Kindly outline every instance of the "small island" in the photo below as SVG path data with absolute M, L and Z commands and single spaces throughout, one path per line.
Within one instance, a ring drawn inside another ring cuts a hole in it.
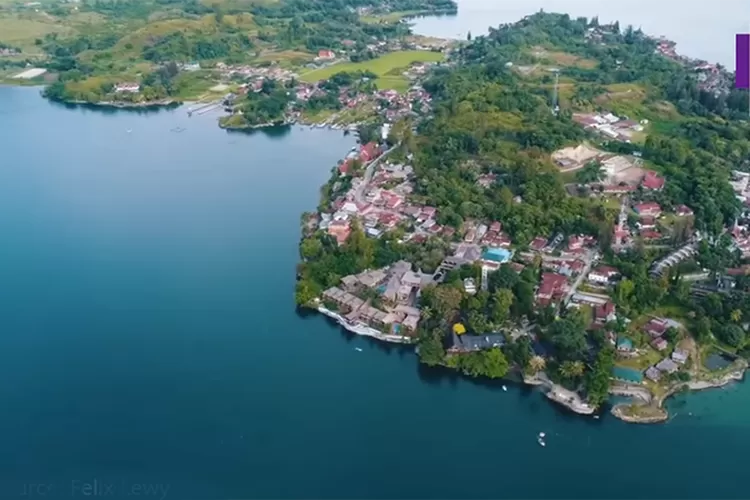
M 464 43 L 441 64 L 421 73 L 410 89 L 420 94 L 420 105 L 396 116 L 378 105 L 374 122 L 361 130 L 360 145 L 333 168 L 316 212 L 303 214 L 296 303 L 320 311 L 352 332 L 392 342 L 415 344 L 421 363 L 458 371 L 470 377 L 509 378 L 542 387 L 549 399 L 585 416 L 601 412 L 613 394 L 630 400 L 613 406 L 612 414 L 628 422 L 653 423 L 669 419 L 663 402 L 677 391 L 717 387 L 743 378 L 750 352 L 750 135 L 747 94 L 733 89 L 733 75 L 718 65 L 679 56 L 673 43 L 615 23 L 540 12 Z M 357 75 L 348 75 L 344 87 L 363 83 Z

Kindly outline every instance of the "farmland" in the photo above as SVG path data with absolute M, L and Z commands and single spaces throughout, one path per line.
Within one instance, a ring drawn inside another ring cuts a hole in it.
M 444 59 L 444 55 L 438 52 L 424 51 L 396 51 L 371 60 L 355 63 L 340 63 L 301 74 L 300 80 L 308 82 L 314 82 L 326 79 L 339 72 L 349 72 L 368 71 L 377 75 L 376 85 L 382 89 L 402 90 L 408 87 L 408 81 L 402 74 L 411 64 L 419 62 L 439 62 Z

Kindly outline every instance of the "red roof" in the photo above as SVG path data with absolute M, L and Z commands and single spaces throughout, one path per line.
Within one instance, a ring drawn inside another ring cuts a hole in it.
M 651 240 L 652 239 L 658 239 L 662 237 L 662 234 L 657 231 L 651 230 L 647 230 L 645 231 L 641 231 L 640 234 L 642 238 Z
M 685 205 L 679 205 L 676 209 L 675 211 L 678 216 L 684 216 L 693 215 L 693 213 L 692 209 L 691 209 Z
M 609 266 L 599 266 L 593 270 L 592 273 L 597 275 L 604 276 L 608 278 L 619 274 L 619 272 L 616 268 Z
M 644 178 L 642 182 L 643 187 L 647 189 L 658 190 L 662 189 L 665 183 L 665 179 L 653 171 L 647 171 Z
M 615 303 L 609 301 L 604 304 L 596 307 L 595 310 L 595 320 L 605 320 L 611 315 L 615 313 Z
M 335 55 L 333 51 L 329 50 L 319 50 L 318 55 L 318 57 L 323 58 L 331 58 L 335 57 Z
M 567 279 L 565 276 L 555 273 L 543 273 L 541 283 L 537 294 L 542 298 L 552 297 L 561 293 L 567 284 Z
M 492 232 L 498 233 L 502 230 L 502 226 L 500 222 L 496 221 L 489 226 L 489 231 Z
M 547 239 L 541 237 L 537 237 L 531 242 L 530 247 L 532 249 L 538 251 L 540 251 L 547 246 Z
M 661 207 L 658 203 L 654 202 L 644 202 L 646 203 L 641 203 L 634 206 L 635 211 L 640 214 L 647 214 L 652 215 L 657 214 L 661 212 Z
M 344 175 L 348 174 L 350 168 L 352 163 L 352 159 L 347 159 L 347 160 L 340 164 L 339 167 L 339 172 Z
M 364 162 L 368 162 L 374 159 L 378 156 L 378 148 L 377 143 L 371 142 L 364 145 L 360 147 L 360 159 Z

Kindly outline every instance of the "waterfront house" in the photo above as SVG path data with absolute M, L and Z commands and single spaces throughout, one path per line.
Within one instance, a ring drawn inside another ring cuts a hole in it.
M 140 85 L 137 83 L 119 83 L 114 86 L 114 91 L 117 93 L 136 93 L 140 91 Z
M 656 368 L 652 366 L 647 369 L 645 373 L 646 377 L 654 382 L 658 382 L 660 380 L 661 376 L 661 372 Z
M 671 355 L 671 359 L 676 363 L 680 365 L 685 364 L 689 357 L 689 352 L 682 349 L 675 349 Z
M 505 343 L 505 339 L 504 335 L 496 333 L 481 335 L 475 335 L 465 334 L 459 335 L 454 332 L 452 339 L 452 345 L 448 350 L 449 353 L 459 353 L 474 352 L 482 350 L 489 349 L 496 347 L 502 347 Z
M 670 374 L 675 373 L 680 367 L 672 360 L 668 358 L 665 358 L 656 365 L 656 367 L 660 372 Z

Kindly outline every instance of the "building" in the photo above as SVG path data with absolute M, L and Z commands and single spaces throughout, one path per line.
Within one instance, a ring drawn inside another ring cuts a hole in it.
M 685 205 L 679 205 L 675 210 L 675 214 L 682 217 L 686 216 L 690 216 L 694 215 L 694 211 Z
M 588 280 L 593 283 L 604 285 L 611 283 L 609 282 L 620 275 L 618 270 L 612 267 L 608 266 L 599 266 L 591 271 L 588 276 Z
M 343 245 L 346 241 L 351 233 L 351 229 L 348 221 L 344 220 L 333 220 L 329 225 L 327 229 L 327 233 L 335 238 L 338 244 L 339 245 Z
M 537 237 L 530 243 L 529 247 L 531 250 L 539 252 L 543 250 L 547 245 L 547 239 L 541 237 Z
M 675 349 L 671 355 L 671 359 L 676 363 L 680 365 L 684 365 L 689 357 L 689 352 L 682 349 Z
M 463 280 L 463 283 L 464 289 L 467 294 L 473 295 L 475 294 L 477 290 L 475 282 L 472 278 L 467 278 Z
M 675 362 L 668 358 L 666 358 L 661 361 L 655 366 L 660 372 L 670 374 L 674 373 L 678 371 L 679 367 Z
M 668 342 L 663 338 L 656 338 L 651 342 L 651 346 L 658 351 L 662 351 L 666 350 L 668 346 Z
M 114 86 L 114 91 L 118 93 L 136 93 L 140 91 L 140 85 L 137 83 L 119 83 Z
M 651 380 L 655 382 L 659 381 L 661 377 L 661 372 L 656 368 L 652 366 L 647 369 L 645 373 L 646 377 Z
M 472 352 L 498 347 L 502 347 L 505 343 L 505 338 L 503 334 L 496 333 L 481 335 L 458 334 L 454 332 L 452 339 L 452 345 L 448 350 L 449 353 L 457 354 L 461 353 Z
M 537 301 L 543 304 L 562 298 L 563 294 L 567 291 L 568 286 L 566 277 L 562 275 L 554 273 L 543 273 L 540 285 L 536 295 Z
M 644 217 L 659 217 L 662 212 L 661 206 L 657 203 L 653 202 L 647 202 L 638 204 L 633 207 L 635 211 L 639 216 Z
M 659 191 L 664 187 L 665 183 L 665 179 L 653 171 L 647 171 L 645 175 L 641 184 L 644 189 Z
M 603 324 L 617 320 L 615 304 L 609 301 L 597 307 L 594 310 L 594 319 L 595 323 L 603 325 Z
M 669 323 L 665 320 L 660 318 L 656 318 L 650 320 L 644 327 L 644 331 L 653 338 L 658 338 L 664 335 L 669 327 Z
M 319 50 L 318 55 L 318 59 L 324 60 L 328 60 L 335 59 L 335 56 L 336 57 L 334 52 L 330 50 Z

